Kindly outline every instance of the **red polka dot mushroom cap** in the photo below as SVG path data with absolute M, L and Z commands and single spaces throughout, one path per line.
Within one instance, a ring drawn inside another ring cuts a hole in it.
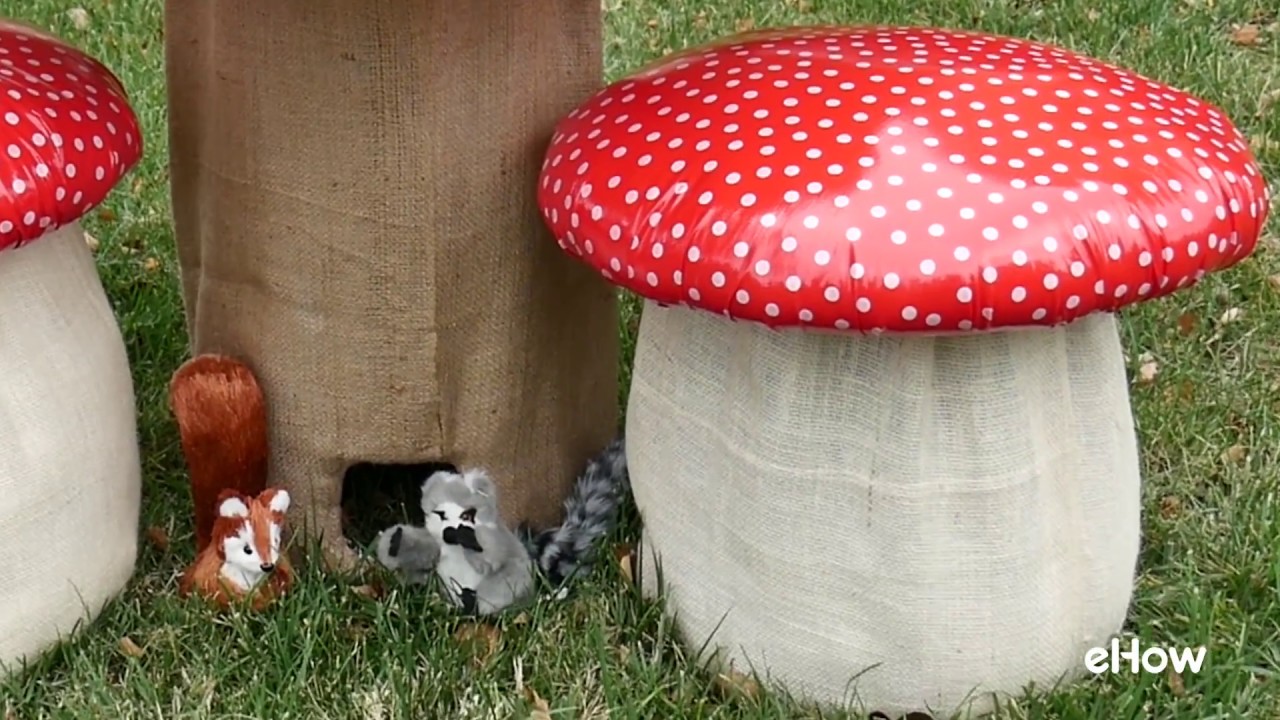
M 1244 137 L 1222 111 L 1201 99 L 1121 68 L 1052 46 L 1006 37 L 914 27 L 802 27 L 745 34 L 667 58 L 600 91 L 557 125 L 538 186 L 542 213 L 562 247 L 627 289 L 662 304 L 684 304 L 767 325 L 901 332 L 941 332 L 1056 324 L 1174 292 L 1251 254 L 1269 212 L 1270 192 Z
M 137 163 L 143 150 L 138 125 L 119 80 L 99 62 L 57 39 L 16 23 L 0 20 L 0 251 L 26 244 L 60 226 L 73 222 L 102 201 L 121 177 Z

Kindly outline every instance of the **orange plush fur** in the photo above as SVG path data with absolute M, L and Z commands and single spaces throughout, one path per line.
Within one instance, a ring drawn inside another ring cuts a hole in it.
M 186 362 L 175 372 L 170 384 L 170 407 L 175 416 L 189 472 L 194 509 L 197 557 L 183 575 L 178 590 L 183 597 L 195 591 L 223 606 L 251 591 L 255 592 L 254 607 L 260 608 L 290 588 L 293 576 L 287 560 L 278 550 L 290 497 L 283 490 L 267 489 L 268 429 L 264 396 L 251 369 L 235 359 L 218 355 L 200 355 Z M 245 555 L 227 563 L 228 548 Z M 253 587 L 241 587 L 248 581 Z
M 289 499 L 286 490 L 271 487 L 252 499 L 231 489 L 224 491 L 217 506 L 219 513 L 214 522 L 211 541 L 184 574 L 179 587 L 180 594 L 185 597 L 194 591 L 224 608 L 241 602 L 246 596 L 251 595 L 250 603 L 253 610 L 260 610 L 288 591 L 292 583 L 292 571 L 286 556 L 279 551 Z
M 173 375 L 170 385 L 170 406 L 178 425 L 182 448 L 189 470 L 195 518 L 196 550 L 201 552 L 210 540 L 219 496 L 224 489 L 231 488 L 247 495 L 256 495 L 267 487 L 268 431 L 264 396 L 252 371 L 242 363 L 232 358 L 216 355 L 201 355 L 187 361 Z

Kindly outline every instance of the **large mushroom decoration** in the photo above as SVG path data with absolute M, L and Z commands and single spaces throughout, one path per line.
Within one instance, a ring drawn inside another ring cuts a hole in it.
M 90 620 L 124 587 L 135 566 L 141 489 L 133 387 L 126 348 L 78 219 L 101 202 L 139 158 L 142 148 L 138 124 L 121 85 L 106 67 L 58 39 L 10 21 L 0 21 L 0 569 L 0 674 L 15 670 Z
M 644 299 L 626 427 L 633 492 L 644 523 L 644 582 L 661 572 L 667 604 L 691 644 L 721 649 L 739 671 L 755 670 L 803 697 L 888 713 L 989 711 L 998 698 L 1080 675 L 1085 654 L 1121 628 L 1130 601 L 1140 537 L 1140 465 L 1115 311 L 1168 295 L 1249 256 L 1268 215 L 1270 193 L 1243 136 L 1218 107 L 1147 77 L 1058 47 L 1009 37 L 917 27 L 808 27 L 755 32 L 676 54 L 602 89 L 560 122 L 550 143 L 539 188 L 541 210 L 563 249 Z

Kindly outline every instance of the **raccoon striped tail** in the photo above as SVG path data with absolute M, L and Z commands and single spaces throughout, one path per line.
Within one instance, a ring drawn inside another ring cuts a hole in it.
M 574 575 L 589 573 L 598 551 L 600 541 L 615 529 L 619 520 L 622 506 L 630 497 L 630 485 L 623 438 L 619 437 L 589 461 L 565 502 L 565 519 L 560 526 L 534 533 L 526 527 L 521 528 L 520 535 L 535 564 L 552 585 L 558 587 Z

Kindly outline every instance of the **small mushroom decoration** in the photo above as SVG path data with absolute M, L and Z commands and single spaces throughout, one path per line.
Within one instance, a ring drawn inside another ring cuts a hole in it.
M 6 580 L 0 587 L 0 674 L 36 657 L 92 620 L 106 602 L 123 589 L 135 569 L 141 496 L 141 471 L 136 430 L 136 399 L 125 345 L 79 219 L 102 201 L 141 157 L 142 141 L 137 120 L 116 77 L 99 62 L 55 37 L 7 20 L 0 20 L 0 562 Z
M 633 491 L 645 525 L 645 565 L 659 557 L 671 607 L 695 646 L 707 639 L 805 695 L 836 702 L 855 689 L 870 710 L 943 712 L 991 691 L 1015 694 L 1027 683 L 1081 673 L 1083 653 L 1120 628 L 1130 599 L 1139 538 L 1139 460 L 1114 312 L 1130 304 L 1163 297 L 1240 262 L 1253 251 L 1270 210 L 1270 192 L 1243 135 L 1218 107 L 1154 79 L 1059 47 L 1015 38 L 918 27 L 808 27 L 752 32 L 669 56 L 599 91 L 558 123 L 538 182 L 540 209 L 563 250 L 645 299 L 628 408 L 628 451 Z

